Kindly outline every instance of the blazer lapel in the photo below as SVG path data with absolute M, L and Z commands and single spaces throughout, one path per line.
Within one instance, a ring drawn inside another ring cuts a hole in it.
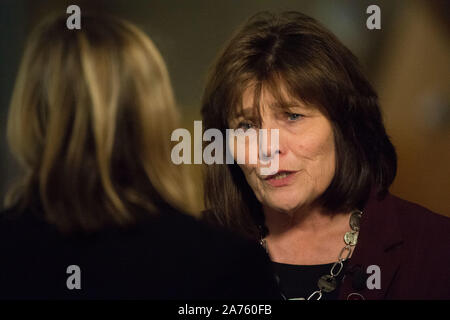
M 382 200 L 378 199 L 374 191 L 372 191 L 368 202 L 363 211 L 357 245 L 354 250 L 352 257 L 348 260 L 344 278 L 340 286 L 339 299 L 347 300 L 370 299 L 385 299 L 389 291 L 389 288 L 401 263 L 401 249 L 403 241 L 400 226 L 391 194 L 389 194 Z M 377 267 L 379 267 L 380 282 L 381 284 L 380 288 L 368 288 L 366 280 L 378 271 Z M 369 266 L 374 266 L 371 272 L 367 273 Z

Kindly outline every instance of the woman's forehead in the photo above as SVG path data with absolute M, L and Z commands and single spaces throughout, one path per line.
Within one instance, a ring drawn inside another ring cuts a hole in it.
M 306 103 L 300 98 L 294 97 L 291 93 L 290 95 L 284 86 L 279 86 L 279 88 L 270 87 L 266 86 L 262 86 L 259 90 L 253 86 L 246 88 L 242 94 L 241 98 L 234 107 L 231 113 L 232 118 L 241 117 L 250 117 L 259 116 L 268 109 L 275 110 L 290 110 L 294 108 L 311 108 L 312 106 Z

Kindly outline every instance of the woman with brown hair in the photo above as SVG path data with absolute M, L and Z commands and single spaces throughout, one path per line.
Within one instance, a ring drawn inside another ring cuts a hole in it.
M 282 292 L 289 299 L 375 299 L 450 298 L 450 221 L 419 206 L 393 196 L 387 191 L 396 174 L 396 152 L 385 131 L 376 93 L 361 71 L 356 58 L 335 36 L 310 17 L 295 11 L 277 15 L 264 12 L 253 17 L 237 31 L 219 55 L 207 82 L 203 100 L 202 112 L 205 130 L 215 127 L 225 133 L 227 128 L 245 131 L 278 130 L 278 144 L 268 147 L 259 139 L 259 158 L 255 164 L 249 163 L 248 157 L 241 163 L 207 166 L 205 180 L 206 220 L 226 226 L 260 242 L 271 256 Z M 268 175 L 262 172 L 268 158 L 278 162 L 278 170 Z M 238 147 L 228 151 L 236 156 L 238 148 L 250 149 L 250 142 L 238 142 Z
M 178 116 L 167 71 L 163 59 L 150 39 L 136 27 L 125 21 L 107 16 L 93 16 L 83 13 L 81 30 L 67 30 L 65 16 L 52 18 L 36 27 L 26 46 L 12 97 L 8 122 L 8 139 L 13 152 L 25 170 L 23 180 L 11 191 L 7 200 L 7 210 L 0 215 L 0 297 L 9 299 L 28 298 L 151 298 L 162 299 L 275 298 L 279 296 L 263 250 L 255 245 L 233 237 L 222 231 L 208 228 L 181 212 L 194 211 L 191 185 L 181 167 L 173 165 L 170 156 L 170 134 L 177 126 Z

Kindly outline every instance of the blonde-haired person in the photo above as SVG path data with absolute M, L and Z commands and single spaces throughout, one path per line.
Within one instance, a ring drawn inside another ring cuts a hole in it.
M 156 47 L 144 33 L 128 22 L 108 16 L 92 16 L 84 14 L 81 30 L 67 30 L 65 16 L 54 17 L 36 27 L 28 41 L 20 67 L 13 94 L 8 122 L 8 138 L 12 150 L 24 169 L 24 177 L 6 198 L 7 209 L 0 216 L 0 298 L 155 298 L 159 299 L 186 298 L 277 298 L 266 255 L 256 247 L 221 231 L 207 228 L 193 218 L 181 213 L 195 210 L 189 178 L 170 160 L 170 133 L 176 128 L 178 116 L 166 66 Z

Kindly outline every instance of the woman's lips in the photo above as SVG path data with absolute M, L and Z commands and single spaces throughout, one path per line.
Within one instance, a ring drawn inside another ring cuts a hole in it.
M 264 181 L 273 187 L 280 187 L 288 185 L 292 183 L 292 182 L 295 178 L 295 176 L 298 171 L 281 171 L 276 174 L 265 178 Z M 284 177 L 280 177 L 280 175 L 285 175 Z

